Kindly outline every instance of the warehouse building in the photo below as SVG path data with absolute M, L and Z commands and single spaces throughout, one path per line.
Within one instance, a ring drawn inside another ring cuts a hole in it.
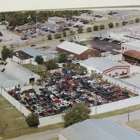
M 86 67 L 90 74 L 92 70 L 93 71 L 96 71 L 98 73 L 103 74 L 101 73 L 105 74 L 115 77 L 117 77 L 130 74 L 130 66 L 125 64 L 123 64 L 119 62 L 106 58 L 100 57 L 94 57 L 90 58 L 79 63 L 83 66 Z
M 34 82 L 39 79 L 40 79 L 40 76 L 31 71 L 20 65 L 15 62 L 9 62 L 5 67 L 5 73 L 13 77 L 18 80 L 21 85 L 26 85 L 30 83 L 30 82 Z
M 133 50 L 140 51 L 140 41 L 134 41 L 132 42 L 122 43 L 121 46 L 121 51 L 124 52 L 128 50 Z
M 26 49 L 20 50 L 14 53 L 13 58 L 14 61 L 20 63 L 18 64 L 23 64 L 34 63 L 35 61 L 36 56 L 42 56 L 45 62 L 46 60 L 47 62 L 47 58 L 46 54 L 43 53 L 33 48 L 28 48 Z
M 2 72 L 0 72 L 0 87 L 4 88 L 8 88 L 17 87 L 18 85 L 18 80 L 17 80 L 11 76 L 6 74 Z
M 63 43 L 57 46 L 56 51 L 60 52 L 58 53 L 65 52 L 69 55 L 74 55 L 75 58 L 79 60 L 84 60 L 90 57 L 94 57 L 94 56 L 98 57 L 99 56 L 99 52 L 96 50 L 95 50 L 89 46 L 85 46 L 70 42 L 64 41 Z
M 88 119 L 82 122 L 77 123 L 64 129 L 59 132 L 59 140 L 134 140 L 139 140 L 140 138 L 140 136 L 129 130 L 125 128 L 121 125 L 111 120 L 102 120 L 92 119 Z

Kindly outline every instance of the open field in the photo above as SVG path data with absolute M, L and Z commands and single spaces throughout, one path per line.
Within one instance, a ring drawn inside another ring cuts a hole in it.
M 136 120 L 134 120 L 126 123 L 128 126 L 133 128 L 139 131 L 140 131 L 140 119 Z
M 24 64 L 23 66 L 28 69 L 34 72 L 35 73 L 39 74 L 46 71 L 46 67 L 41 65 L 37 65 L 29 64 Z
M 140 14 L 138 15 L 130 15 L 124 17 L 128 19 L 140 18 Z

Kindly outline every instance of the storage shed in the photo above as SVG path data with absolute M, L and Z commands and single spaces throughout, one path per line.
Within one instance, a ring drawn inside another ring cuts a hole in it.
M 118 77 L 118 76 L 130 74 L 130 67 L 129 65 L 123 64 L 119 62 L 106 58 L 100 57 L 92 57 L 88 59 L 81 62 L 80 61 L 80 65 L 84 66 L 85 67 L 86 67 L 90 74 L 93 69 L 94 72 L 94 70 L 99 73 L 101 74 L 103 73 L 114 77 Z
M 87 120 L 75 124 L 60 131 L 59 134 L 59 140 L 139 140 L 140 138 L 140 136 L 131 131 L 127 129 L 121 125 L 111 120 L 103 120 L 91 119 L 87 119 Z
M 33 81 L 35 82 L 36 80 L 40 79 L 40 76 L 31 71 L 20 65 L 15 62 L 10 62 L 6 65 L 5 69 L 5 73 L 13 77 L 18 80 L 20 84 L 24 85 L 28 84 Z
M 17 86 L 18 86 L 18 80 L 17 80 L 11 76 L 6 74 L 2 72 L 0 72 L 0 87 L 5 88 L 11 88 Z

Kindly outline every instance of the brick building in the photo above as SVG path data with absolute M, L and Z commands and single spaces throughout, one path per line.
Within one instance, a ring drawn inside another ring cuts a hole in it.
M 75 43 L 64 41 L 66 42 L 64 42 L 61 44 L 57 46 L 56 51 L 60 52 L 58 53 L 65 52 L 69 55 L 72 54 L 73 54 L 76 59 L 80 60 L 84 60 L 89 58 L 90 57 L 97 57 L 99 56 L 99 52 L 88 46 L 83 46 Z

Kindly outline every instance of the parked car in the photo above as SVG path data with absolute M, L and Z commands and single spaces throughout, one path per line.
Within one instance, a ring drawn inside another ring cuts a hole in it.
M 61 42 L 66 41 L 63 39 L 58 40 Z
M 35 47 L 37 45 L 33 44 L 32 43 L 31 47 Z

